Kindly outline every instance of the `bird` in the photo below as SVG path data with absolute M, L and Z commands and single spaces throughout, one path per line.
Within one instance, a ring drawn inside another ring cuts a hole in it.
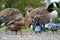
M 51 3 L 48 7 L 49 8 L 41 7 L 43 8 L 37 7 L 39 8 L 32 9 L 32 11 L 30 11 L 30 13 L 32 17 L 35 21 L 38 21 L 38 19 L 40 23 L 43 24 L 43 29 L 45 32 L 45 24 L 48 23 L 49 23 L 50 19 L 54 19 L 57 18 L 58 14 L 58 12 L 54 9 L 52 8 L 59 8 L 59 4 L 56 2 Z
M 28 28 L 29 25 L 31 21 L 32 20 L 30 14 L 28 13 L 30 12 L 26 10 L 26 14 L 24 18 L 22 15 L 22 11 L 21 13 L 18 9 L 12 8 L 7 8 L 3 10 L 0 12 L 0 18 L 1 16 L 4 20 L 5 24 L 4 25 L 9 29 L 12 31 L 15 31 L 15 35 L 16 33 L 17 35 L 19 30 L 21 35 L 24 33 L 22 33 L 22 29 L 24 29 Z
M 54 2 L 50 4 L 47 9 L 47 10 L 52 13 L 48 14 L 50 15 L 50 18 L 54 19 L 58 16 L 58 12 L 53 8 L 60 8 L 59 4 L 56 2 Z
M 40 34 L 41 30 L 41 27 L 39 23 L 39 20 L 36 24 L 35 22 L 36 26 L 35 24 L 35 29 L 34 29 L 36 33 L 39 32 Z
M 7 28 L 11 30 L 14 29 L 15 27 L 13 25 L 13 28 L 9 25 L 8 24 L 12 22 L 15 22 L 16 19 L 20 18 L 21 21 L 22 17 L 22 12 L 21 14 L 20 10 L 13 8 L 7 8 L 3 10 L 0 12 L 0 17 L 2 17 L 4 21 L 4 23 L 2 23 L 2 27 L 3 25 L 7 30 Z
M 0 17 L 0 29 L 4 23 L 4 21 L 2 17 Z

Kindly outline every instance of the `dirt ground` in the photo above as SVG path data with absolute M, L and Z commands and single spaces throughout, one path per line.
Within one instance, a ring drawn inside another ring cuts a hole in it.
M 0 32 L 0 40 L 60 40 L 60 33 L 53 33 L 49 32 L 48 34 L 48 32 L 36 33 L 32 32 L 34 33 L 26 33 L 28 32 L 24 33 L 22 34 L 24 35 L 15 35 L 15 33 L 9 32 Z

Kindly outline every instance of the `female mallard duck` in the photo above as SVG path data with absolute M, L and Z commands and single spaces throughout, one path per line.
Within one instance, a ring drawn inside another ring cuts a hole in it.
M 12 8 L 8 8 L 3 10 L 0 12 L 0 18 L 1 16 L 4 20 L 5 24 L 5 26 L 8 26 L 6 27 L 12 31 L 15 31 L 17 35 L 18 34 L 19 29 L 22 35 L 22 31 L 20 30 L 24 29 L 28 28 L 28 27 L 31 22 L 31 17 L 27 10 L 26 9 L 26 13 L 25 17 L 23 17 L 21 12 L 17 9 Z

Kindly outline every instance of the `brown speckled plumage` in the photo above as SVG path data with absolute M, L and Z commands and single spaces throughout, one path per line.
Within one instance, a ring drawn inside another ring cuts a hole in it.
M 16 35 L 19 30 L 20 30 L 20 31 L 25 28 L 29 28 L 28 27 L 31 21 L 31 16 L 29 15 L 31 14 L 27 15 L 28 13 L 26 13 L 25 17 L 23 17 L 21 12 L 20 11 L 13 8 L 9 8 L 2 10 L 0 13 L 0 17 L 2 17 L 3 18 L 5 22 L 9 22 L 6 24 L 9 29 L 16 32 Z

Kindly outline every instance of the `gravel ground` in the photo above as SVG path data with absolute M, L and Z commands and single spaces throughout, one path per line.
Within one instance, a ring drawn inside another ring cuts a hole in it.
M 48 32 L 36 33 L 32 32 L 34 33 L 23 33 L 23 35 L 15 35 L 15 33 L 9 32 L 0 32 L 0 40 L 60 40 L 60 33 L 50 33 L 52 32 L 48 33 Z

